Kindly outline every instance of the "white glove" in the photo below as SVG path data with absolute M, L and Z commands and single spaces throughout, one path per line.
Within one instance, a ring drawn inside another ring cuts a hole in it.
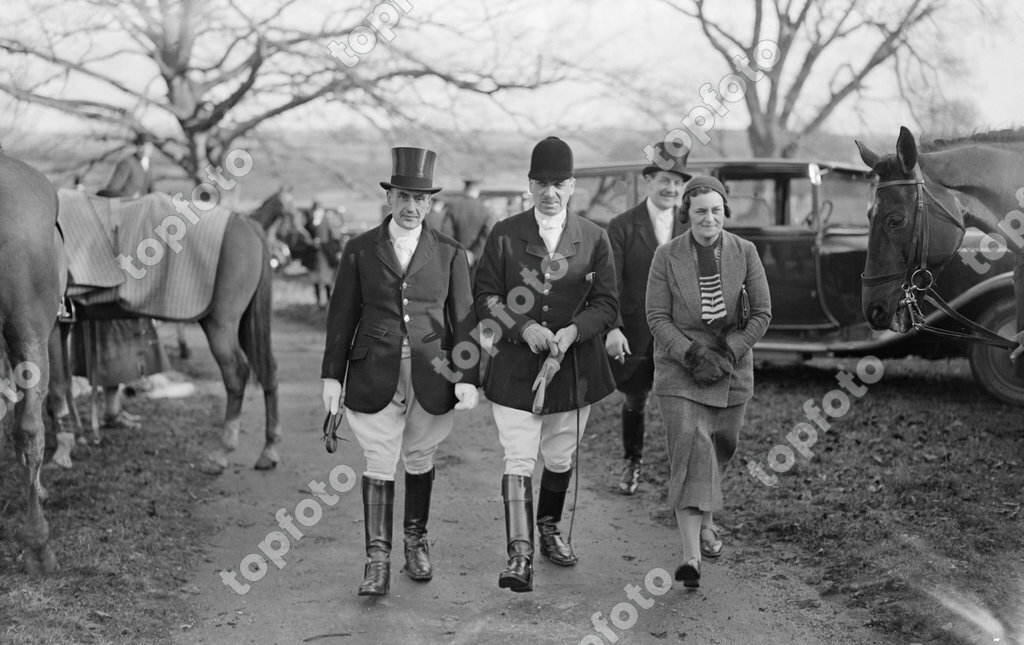
M 342 386 L 340 381 L 332 378 L 323 378 L 323 400 L 325 411 L 331 414 L 336 414 L 339 409 L 342 397 Z
M 459 383 L 455 385 L 455 394 L 459 402 L 455 406 L 455 410 L 470 410 L 476 407 L 478 400 L 478 394 L 477 387 L 473 385 L 464 383 Z

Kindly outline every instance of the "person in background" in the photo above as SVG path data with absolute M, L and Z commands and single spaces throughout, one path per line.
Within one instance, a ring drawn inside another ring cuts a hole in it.
M 621 493 L 631 496 L 637 489 L 642 470 L 645 429 L 645 413 L 654 378 L 653 344 L 645 310 L 646 289 L 651 262 L 656 248 L 686 231 L 685 219 L 677 216 L 684 184 L 692 176 L 684 171 L 688 152 L 680 157 L 672 156 L 665 148 L 665 144 L 660 142 L 654 146 L 661 165 L 652 164 L 643 169 L 647 197 L 643 202 L 612 219 L 607 228 L 614 258 L 617 290 L 620 306 L 620 319 L 605 339 L 605 348 L 609 357 L 617 388 L 624 396 L 621 412 L 621 426 L 624 463 L 618 485 Z
M 472 333 L 476 325 L 466 252 L 455 240 L 422 225 L 434 194 L 442 189 L 433 185 L 434 151 L 402 147 L 392 149 L 393 173 L 390 182 L 381 182 L 392 212 L 382 224 L 350 240 L 343 251 L 328 312 L 326 346 L 322 363 L 323 399 L 327 413 L 337 414 L 343 404 L 350 426 L 364 454 L 367 466 L 362 478 L 366 564 L 358 595 L 381 596 L 389 592 L 395 476 L 399 457 L 405 466 L 405 570 L 412 580 L 429 581 L 433 575 L 427 540 L 427 524 L 435 470 L 433 459 L 439 444 L 451 433 L 454 410 L 470 410 L 478 403 L 476 364 L 451 373 L 437 369 L 436 363 L 450 364 L 454 347 L 477 346 Z
M 479 199 L 479 180 L 473 179 L 465 179 L 462 193 L 448 198 L 445 211 L 451 231 L 451 235 L 467 249 L 471 270 L 474 271 L 483 249 L 491 227 L 491 217 L 485 206 Z
M 103 388 L 104 408 L 101 425 L 105 428 L 124 429 L 139 429 L 142 423 L 141 417 L 124 410 L 122 384 L 134 382 L 153 374 L 170 370 L 170 363 L 162 346 L 153 320 L 149 318 L 93 320 L 73 325 L 72 336 L 74 374 L 80 376 L 91 376 L 93 385 Z M 99 197 L 136 199 L 152 191 L 151 159 L 154 145 L 145 133 L 138 133 L 133 140 L 135 148 L 132 153 L 119 161 L 105 187 L 96 193 Z M 87 364 L 91 353 L 93 365 L 90 370 Z M 87 343 L 91 345 L 92 352 L 88 351 Z
M 681 205 L 689 220 L 690 230 L 655 250 L 647 286 L 646 311 L 655 345 L 655 390 L 666 429 L 670 467 L 668 502 L 674 509 L 682 540 L 683 564 L 676 569 L 675 578 L 691 589 L 700 585 L 702 557 L 719 557 L 723 547 L 713 524 L 713 512 L 722 508 L 721 477 L 735 451 L 754 383 L 752 347 L 766 332 L 771 316 L 770 296 L 765 271 L 754 244 L 724 230 L 724 219 L 730 215 L 725 187 L 715 178 L 697 175 L 686 184 Z

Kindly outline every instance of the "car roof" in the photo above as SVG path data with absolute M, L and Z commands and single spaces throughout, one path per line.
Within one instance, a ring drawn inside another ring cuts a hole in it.
M 753 171 L 769 173 L 804 175 L 809 164 L 816 163 L 819 168 L 867 176 L 871 173 L 870 169 L 856 166 L 848 163 L 824 160 L 785 158 L 712 158 L 687 161 L 686 169 L 700 170 Z M 638 171 L 652 164 L 633 161 L 583 165 L 576 167 L 576 173 L 596 174 Z

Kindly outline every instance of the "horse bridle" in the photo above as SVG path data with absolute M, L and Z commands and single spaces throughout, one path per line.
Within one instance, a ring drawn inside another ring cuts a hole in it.
M 877 192 L 883 188 L 912 185 L 916 187 L 915 218 L 911 237 L 912 241 L 906 268 L 902 271 L 873 276 L 861 275 L 863 286 L 875 286 L 903 278 L 903 296 L 896 309 L 905 309 L 915 329 L 939 335 L 992 345 L 1008 349 L 1016 348 L 1017 344 L 968 319 L 951 307 L 934 289 L 935 280 L 931 269 L 928 265 L 929 221 L 926 196 L 939 208 L 939 215 L 959 228 L 960 234 L 955 248 L 959 248 L 967 229 L 962 221 L 954 216 L 927 188 L 919 170 L 915 168 L 914 178 L 880 182 L 875 186 L 877 203 Z M 923 293 L 922 298 L 959 323 L 973 330 L 977 334 L 967 334 L 934 327 L 925 323 L 917 298 L 917 292 Z M 951 259 L 952 255 L 940 264 L 938 269 Z M 914 261 L 915 253 L 919 253 L 919 260 Z M 954 194 L 954 200 L 959 208 L 959 202 Z

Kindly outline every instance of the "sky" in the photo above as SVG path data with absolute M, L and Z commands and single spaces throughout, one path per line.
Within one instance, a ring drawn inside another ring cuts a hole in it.
M 462 99 L 450 113 L 436 114 L 436 119 L 451 118 L 468 127 L 519 127 L 542 131 L 563 127 L 610 127 L 648 131 L 671 127 L 692 108 L 702 104 L 698 90 L 705 82 L 714 85 L 730 71 L 704 40 L 696 26 L 659 0 L 525 0 L 509 24 L 510 33 L 515 31 L 517 50 L 543 52 L 544 56 L 569 60 L 587 69 L 602 72 L 614 71 L 642 87 L 641 96 L 630 99 L 591 81 L 577 81 L 534 92 L 507 95 L 501 104 L 522 117 L 511 117 L 478 99 Z M 941 24 L 946 35 L 933 51 L 960 53 L 967 67 L 944 92 L 973 102 L 979 118 L 967 128 L 993 128 L 1024 124 L 1024 86 L 1014 65 L 1024 59 L 1024 38 L 1012 27 L 1024 24 L 1024 10 L 1016 3 L 1006 2 L 998 25 L 979 25 L 970 0 L 950 0 L 955 9 Z M 826 130 L 842 134 L 898 131 L 899 125 L 912 123 L 910 114 L 898 103 L 894 79 L 887 71 L 868 78 L 865 98 L 855 96 L 826 124 Z M 74 125 L 66 119 L 34 110 L 2 111 L 8 116 L 0 118 L 0 130 L 22 126 L 65 130 Z M 414 0 L 413 11 L 432 12 L 437 19 L 463 25 L 466 10 L 440 0 Z M 403 33 L 399 23 L 394 44 L 442 51 L 447 45 L 429 33 Z M 739 103 L 717 122 L 728 129 L 744 129 L 750 121 Z M 741 20 L 746 5 L 726 0 L 711 0 L 708 5 Z M 455 51 L 451 54 L 472 61 L 475 52 Z M 643 102 L 649 113 L 640 113 L 629 100 Z M 318 106 L 313 113 L 322 119 L 331 109 Z M 345 116 L 340 114 L 327 121 L 345 123 Z M 839 55 L 857 56 L 856 47 Z M 814 107 L 815 97 L 806 98 L 806 107 Z M 531 58 L 511 63 L 532 64 Z M 293 123 L 308 122 L 301 118 L 288 120 Z M 31 8 L 33 0 L 19 0 Z M 241 0 L 242 5 L 263 0 Z

